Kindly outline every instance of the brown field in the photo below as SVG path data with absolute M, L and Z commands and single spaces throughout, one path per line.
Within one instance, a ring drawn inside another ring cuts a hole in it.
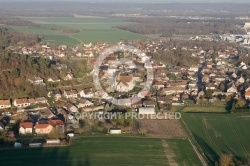
M 155 120 L 141 119 L 135 121 L 135 128 L 134 130 L 140 133 L 144 133 L 146 135 L 150 137 L 157 138 L 163 138 L 167 139 L 178 138 L 187 138 L 187 137 L 181 126 L 179 121 L 177 120 Z

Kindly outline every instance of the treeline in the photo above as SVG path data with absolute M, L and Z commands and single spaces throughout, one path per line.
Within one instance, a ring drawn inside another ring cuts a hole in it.
M 42 40 L 39 36 L 40 35 L 31 35 L 20 33 L 14 32 L 10 32 L 8 29 L 4 28 L 0 28 L 0 47 L 1 45 L 3 50 L 5 46 L 6 47 L 10 45 L 14 45 L 18 44 L 27 46 L 31 46 L 34 45 Z
M 0 17 L 0 23 L 3 24 L 9 25 L 20 26 L 27 26 L 36 27 L 40 27 L 40 25 L 27 20 L 23 20 L 19 18 L 7 17 Z
M 175 50 L 158 51 L 157 53 L 153 54 L 153 60 L 159 62 L 161 62 L 165 64 L 177 66 L 187 66 L 194 65 L 199 63 L 199 58 L 193 57 L 191 57 L 191 52 L 186 50 L 177 49 Z
M 167 48 L 173 46 L 171 47 L 175 46 L 180 48 L 184 48 L 184 47 L 188 48 L 192 48 L 197 47 L 198 49 L 202 49 L 201 48 L 205 51 L 211 50 L 211 49 L 216 51 L 221 50 L 225 50 L 229 47 L 236 47 L 236 44 L 232 43 L 226 43 L 222 41 L 221 42 L 213 41 L 202 41 L 191 40 L 193 41 L 186 40 L 170 39 L 168 43 L 166 45 Z
M 79 33 L 82 32 L 78 29 L 62 29 L 62 32 L 65 33 Z
M 54 75 L 58 75 L 58 70 L 57 72 L 54 68 L 53 70 L 52 64 L 53 62 L 48 59 L 42 58 L 32 58 L 28 56 L 22 55 L 18 55 L 4 52 L 0 52 L 0 98 L 7 98 L 5 99 L 25 96 L 36 97 L 41 96 L 45 96 L 47 91 L 46 87 L 40 86 L 35 86 L 31 85 L 31 83 L 26 80 L 29 78 L 34 78 L 34 76 L 38 76 L 42 78 L 47 78 Z
M 116 28 L 122 29 L 128 31 L 145 35 L 156 34 L 160 35 L 164 37 L 168 37 L 174 35 L 199 35 L 220 34 L 224 34 L 228 33 L 235 34 L 239 34 L 244 33 L 244 31 L 236 26 L 238 24 L 242 23 L 241 21 L 224 19 L 225 20 L 191 20 L 179 19 L 161 18 L 157 17 L 159 18 L 129 18 L 125 19 L 125 21 L 132 22 L 131 24 L 123 25 L 116 26 Z

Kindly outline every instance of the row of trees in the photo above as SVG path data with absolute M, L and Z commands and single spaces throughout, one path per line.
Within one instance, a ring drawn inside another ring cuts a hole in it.
M 35 88 L 32 84 L 26 80 L 29 78 L 34 78 L 34 76 L 38 76 L 43 78 L 47 78 L 53 75 L 58 75 L 58 71 L 57 71 L 51 67 L 52 60 L 51 62 L 50 60 L 43 58 L 32 58 L 28 56 L 22 55 L 15 55 L 17 54 L 8 53 L 4 51 L 0 51 L 0 87 L 1 85 L 0 93 L 0 97 L 3 98 L 12 98 L 26 96 L 34 97 L 39 96 L 45 96 L 46 91 L 46 87 L 40 86 L 36 86 Z
M 237 159 L 234 159 L 232 155 L 228 154 L 223 154 L 220 156 L 220 160 L 219 158 L 218 162 L 215 163 L 215 166 L 237 166 L 235 165 L 240 166 L 244 166 L 242 165 L 249 166 L 250 164 L 250 160 L 248 159 L 243 160 L 239 158 L 240 159 L 235 160 Z
M 153 54 L 153 60 L 158 61 L 156 62 L 161 62 L 165 64 L 168 64 L 178 66 L 187 66 L 200 63 L 199 62 L 199 58 L 191 57 L 191 53 L 190 51 L 182 50 L 179 48 L 175 50 L 159 51 L 157 53 Z
M 212 33 L 213 34 L 223 34 L 227 33 L 238 34 L 244 33 L 244 31 L 236 26 L 238 24 L 242 23 L 242 22 L 235 20 L 227 20 L 229 19 L 221 20 L 206 20 L 206 22 L 203 20 L 194 20 L 180 19 L 160 18 L 155 17 L 153 18 L 130 18 L 125 20 L 129 22 L 134 22 L 134 23 L 126 25 L 127 24 L 117 26 L 117 29 L 118 28 L 136 33 L 148 35 L 151 34 L 160 34 L 160 35 L 168 37 L 174 35 L 207 35 Z
M 40 27 L 40 25 L 32 22 L 31 21 L 23 20 L 19 18 L 7 17 L 0 17 L 0 23 L 8 25 L 21 26 L 29 26 L 36 27 Z
M 5 48 L 6 47 L 10 45 L 17 45 L 17 44 L 26 46 L 30 46 L 34 45 L 42 40 L 39 36 L 40 35 L 30 35 L 19 33 L 14 32 L 10 32 L 8 29 L 4 28 L 0 28 L 0 50 Z

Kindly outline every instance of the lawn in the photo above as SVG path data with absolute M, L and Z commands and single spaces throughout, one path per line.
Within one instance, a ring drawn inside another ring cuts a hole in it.
M 218 159 L 221 154 L 232 154 L 234 157 L 234 159 L 239 159 L 244 160 L 249 157 L 250 147 L 250 143 L 249 145 L 250 138 L 248 126 L 250 126 L 250 114 L 234 114 L 212 113 L 183 113 L 182 116 L 183 120 L 197 142 L 203 150 L 208 159 L 213 163 L 218 160 Z
M 162 165 L 168 165 L 169 162 L 161 139 L 154 138 L 138 137 L 133 138 L 119 136 L 115 137 L 106 136 L 104 137 L 94 137 L 80 138 L 73 141 L 71 146 L 64 147 L 46 148 L 15 149 L 7 150 L 0 150 L 0 157 L 1 165 L 33 165 L 47 165 L 75 165 L 79 166 L 90 165 L 122 165 L 126 166 L 131 165 L 146 165 L 150 166 L 155 165 L 159 166 Z M 166 140 L 170 148 L 169 154 L 175 153 L 173 160 L 176 160 L 179 165 L 201 165 L 191 146 L 187 140 Z
M 55 18 L 51 17 L 47 18 L 33 17 L 22 17 L 21 19 L 27 20 L 31 21 L 40 25 L 40 27 L 16 26 L 12 26 L 6 25 L 6 27 L 15 31 L 25 33 L 34 34 L 38 34 L 45 37 L 45 42 L 58 44 L 56 45 L 65 44 L 71 46 L 78 44 L 85 43 L 110 42 L 117 42 L 121 39 L 133 40 L 138 39 L 147 39 L 147 37 L 142 35 L 114 28 L 115 26 L 123 24 L 127 24 L 130 22 L 124 22 L 119 18 L 85 18 L 63 17 L 57 17 Z M 78 33 L 66 33 L 62 32 L 62 29 L 77 29 L 81 31 Z

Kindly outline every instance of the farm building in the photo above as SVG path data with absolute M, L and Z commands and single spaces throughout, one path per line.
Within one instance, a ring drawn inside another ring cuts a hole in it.
M 112 134 L 121 134 L 121 129 L 119 128 L 110 128 L 109 133 Z
M 30 142 L 29 147 L 41 147 L 42 145 L 42 143 L 31 143 Z
M 46 142 L 48 144 L 60 144 L 60 139 L 47 139 Z
M 70 137 L 74 137 L 74 133 L 68 133 L 67 136 Z
M 16 148 L 22 147 L 22 143 L 16 142 L 14 144 L 15 149 Z
M 154 107 L 140 107 L 138 110 L 138 114 L 141 115 L 145 114 L 146 115 L 151 115 L 156 114 L 155 109 Z

